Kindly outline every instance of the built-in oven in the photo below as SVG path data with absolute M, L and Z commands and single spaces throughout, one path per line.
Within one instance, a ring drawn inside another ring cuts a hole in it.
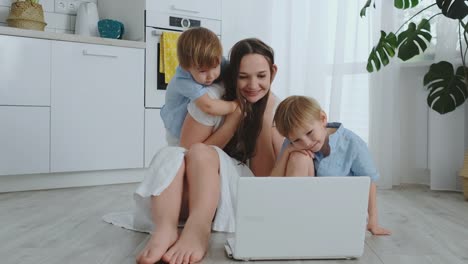
M 159 72 L 159 67 L 160 53 L 159 55 L 160 37 L 164 31 L 180 32 L 191 27 L 197 27 L 201 26 L 210 29 L 219 36 L 221 36 L 221 20 L 208 19 L 187 15 L 165 13 L 148 10 L 146 10 L 145 38 L 146 44 L 145 69 L 145 108 L 160 108 L 164 105 L 165 95 L 168 84 L 163 81 L 165 80 L 164 75 Z

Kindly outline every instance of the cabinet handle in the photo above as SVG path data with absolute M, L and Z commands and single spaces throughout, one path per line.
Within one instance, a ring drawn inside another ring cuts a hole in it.
M 153 36 L 161 36 L 162 35 L 162 31 L 160 30 L 153 30 L 152 33 Z
M 176 11 L 180 11 L 185 12 L 197 14 L 200 13 L 199 11 L 186 9 L 177 8 L 175 5 L 171 5 L 171 9 Z
M 117 55 L 101 54 L 88 52 L 87 50 L 83 50 L 83 55 L 86 56 L 91 56 L 104 57 L 111 58 L 115 58 L 119 57 Z

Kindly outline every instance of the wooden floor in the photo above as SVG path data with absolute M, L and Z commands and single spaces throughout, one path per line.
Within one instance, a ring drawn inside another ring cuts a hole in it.
M 134 256 L 146 243 L 149 235 L 121 229 L 103 222 L 100 217 L 109 212 L 130 210 L 132 205 L 132 194 L 136 184 L 119 185 L 10 193 L 0 194 L 0 263 L 9 264 L 32 263 L 36 264 L 75 263 L 83 264 L 98 263 L 134 263 Z M 439 263 L 448 264 L 468 263 L 468 202 L 463 201 L 462 194 L 447 192 L 432 192 L 421 186 L 407 186 L 391 190 L 379 190 L 378 197 L 381 224 L 393 231 L 393 235 L 388 237 L 374 237 L 366 234 L 365 253 L 359 260 L 327 261 L 294 261 L 254 262 L 259 263 L 322 263 L 326 264 L 343 263 Z M 227 259 L 223 250 L 225 233 L 214 233 L 212 239 L 210 249 L 203 263 L 241 263 Z

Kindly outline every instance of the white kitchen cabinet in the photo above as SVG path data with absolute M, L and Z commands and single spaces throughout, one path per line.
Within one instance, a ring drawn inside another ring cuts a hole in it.
M 2 123 L 0 127 L 0 175 L 28 174 L 37 173 L 45 173 L 49 172 L 49 153 L 50 107 L 29 107 L 7 106 L 0 106 L 0 119 Z
M 153 0 L 146 0 L 146 9 L 163 13 L 178 14 L 176 15 L 186 16 L 206 18 L 221 20 L 221 0 L 199 0 L 195 1 L 187 0 L 161 0 L 157 1 Z
M 144 116 L 144 50 L 138 49 L 56 41 L 52 43 L 51 122 L 51 172 L 100 170 L 132 168 L 143 168 Z
M 50 67 L 51 41 L 20 37 L 0 35 L 0 105 L 17 105 L 40 106 L 50 106 Z
M 148 167 L 151 161 L 154 156 L 162 147 L 166 146 L 166 131 L 162 120 L 160 116 L 160 109 L 146 109 L 145 112 L 145 167 Z

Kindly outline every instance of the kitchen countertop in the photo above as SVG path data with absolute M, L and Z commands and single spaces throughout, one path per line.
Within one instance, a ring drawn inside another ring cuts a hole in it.
M 142 49 L 146 48 L 146 43 L 142 41 L 137 41 L 121 40 L 105 38 L 84 36 L 71 34 L 59 33 L 43 31 L 30 30 L 8 27 L 0 26 L 0 35 L 6 35 L 24 37 L 44 39 L 53 40 L 74 42 L 94 44 L 114 46 L 134 48 Z

